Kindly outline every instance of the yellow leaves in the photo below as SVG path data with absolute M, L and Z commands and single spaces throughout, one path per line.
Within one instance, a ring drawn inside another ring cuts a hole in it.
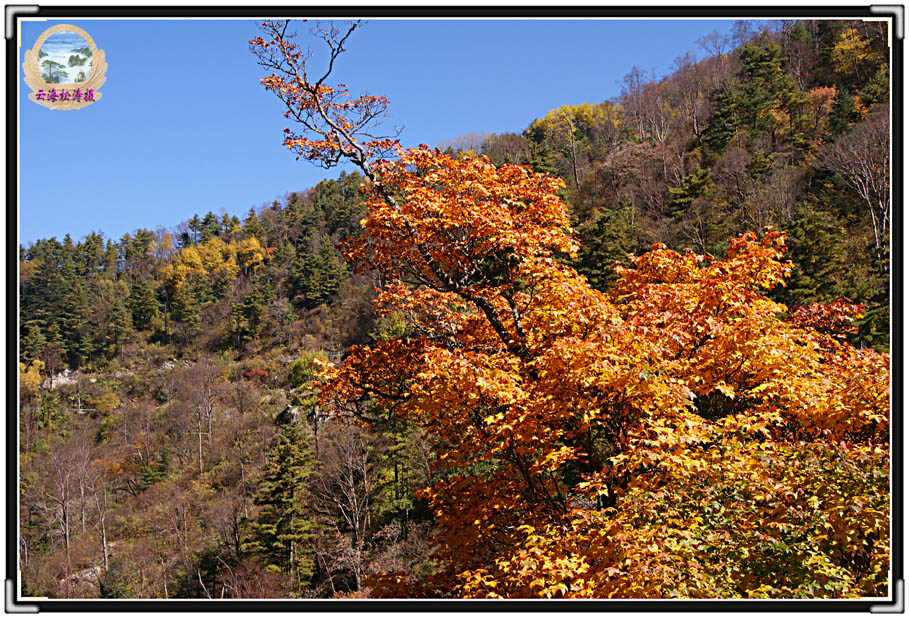
M 201 255 L 198 249 L 194 246 L 190 246 L 185 248 L 181 251 L 176 264 L 183 267 L 185 273 L 190 274 L 203 274 L 207 272 L 203 263 Z
M 226 243 L 218 237 L 213 237 L 197 247 L 203 269 L 207 273 L 213 273 L 221 271 L 226 271 L 232 276 L 236 275 L 239 269 L 236 260 L 236 253 L 237 247 L 235 243 Z
M 491 425 L 504 419 L 504 413 L 499 413 L 497 414 L 488 416 L 483 420 L 487 425 Z
M 36 359 L 28 366 L 21 362 L 19 364 L 19 373 L 20 389 L 26 394 L 37 395 L 42 379 L 41 373 L 45 366 L 43 361 Z
M 607 480 L 600 478 L 598 479 L 583 481 L 576 485 L 577 489 L 583 491 L 587 491 L 589 495 L 602 496 L 606 496 L 610 493 Z
M 715 387 L 716 390 L 721 392 L 722 394 L 731 399 L 734 398 L 735 391 L 733 387 L 729 385 L 724 382 L 719 382 Z
M 879 55 L 871 46 L 869 41 L 862 38 L 857 29 L 850 27 L 843 30 L 840 34 L 831 53 L 831 59 L 837 72 L 843 74 L 856 73 L 867 65 L 875 64 L 879 59 Z
M 266 258 L 266 254 L 265 250 L 255 236 L 251 236 L 237 242 L 235 251 L 237 259 L 244 269 L 248 271 L 255 271 L 263 265 Z
M 583 456 L 583 452 L 577 447 L 563 446 L 557 449 L 549 451 L 535 461 L 532 468 L 534 470 L 542 470 L 551 471 L 556 470 L 569 461 L 579 459 Z
M 256 271 L 264 262 L 268 254 L 255 237 L 249 237 L 238 241 L 224 242 L 220 237 L 213 237 L 204 243 L 183 248 L 174 261 L 162 268 L 162 276 L 167 286 L 173 290 L 183 285 L 188 276 L 205 276 L 224 272 L 234 278 L 239 272 L 241 266 L 248 271 Z

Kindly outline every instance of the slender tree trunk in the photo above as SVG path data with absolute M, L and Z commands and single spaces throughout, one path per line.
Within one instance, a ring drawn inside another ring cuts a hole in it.
M 576 143 L 574 137 L 574 126 L 569 122 L 569 139 L 574 179 L 576 188 L 577 190 L 579 187 L 579 177 L 577 159 L 577 154 Z
M 73 594 L 73 583 L 71 579 L 71 562 L 69 537 L 70 533 L 69 524 L 69 513 L 64 500 L 62 515 L 64 537 L 65 559 L 65 576 L 70 588 L 70 594 Z
M 102 547 L 103 557 L 103 567 L 105 571 L 107 571 L 109 563 L 108 547 L 106 535 L 106 527 L 105 522 L 103 516 L 100 522 L 100 530 Z
M 197 418 L 198 453 L 199 469 L 199 474 L 202 475 L 203 473 L 203 441 L 202 418 L 202 414 L 201 410 L 199 410 Z
M 85 532 L 85 499 L 84 484 L 82 479 L 80 478 L 79 484 L 80 496 L 80 510 L 81 532 L 84 536 Z

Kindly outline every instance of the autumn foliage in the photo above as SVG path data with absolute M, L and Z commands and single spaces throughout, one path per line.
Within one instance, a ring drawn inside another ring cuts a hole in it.
M 518 165 L 495 166 L 482 156 L 453 157 L 426 147 L 403 150 L 391 141 L 372 139 L 368 129 L 380 97 L 347 102 L 343 90 L 306 77 L 304 54 L 285 36 L 286 25 L 271 23 L 253 46 L 280 71 L 263 80 L 309 133 L 288 133 L 287 147 L 326 166 L 347 158 L 366 173 L 364 233 L 347 244 L 344 255 L 359 270 L 380 273 L 383 283 L 374 307 L 380 315 L 398 317 L 406 324 L 403 335 L 351 349 L 339 365 L 323 363 L 318 404 L 333 415 L 393 414 L 422 426 L 437 455 L 436 482 L 420 492 L 430 502 L 438 527 L 433 574 L 389 573 L 370 582 L 374 594 L 385 596 L 474 597 L 854 597 L 887 595 L 889 554 L 889 356 L 851 347 L 841 336 L 860 309 L 847 304 L 804 307 L 791 312 L 767 296 L 789 276 L 784 233 L 767 229 L 733 238 L 721 259 L 657 246 L 617 270 L 618 281 L 604 294 L 564 262 L 577 251 L 558 180 Z M 333 59 L 351 31 L 324 32 Z

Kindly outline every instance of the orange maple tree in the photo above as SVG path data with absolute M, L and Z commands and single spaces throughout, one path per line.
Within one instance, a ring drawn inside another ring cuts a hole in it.
M 598 292 L 565 262 L 577 252 L 565 205 L 558 195 L 562 181 L 517 165 L 495 166 L 482 156 L 453 157 L 424 146 L 405 150 L 393 138 L 377 136 L 374 127 L 388 101 L 365 95 L 350 102 L 345 88 L 325 85 L 335 59 L 359 22 L 315 30 L 330 49 L 328 70 L 313 81 L 285 22 L 265 22 L 266 37 L 251 42 L 262 64 L 274 70 L 262 83 L 285 103 L 287 116 L 304 126 L 303 134 L 286 131 L 286 146 L 325 167 L 349 160 L 366 174 L 364 233 L 346 244 L 345 256 L 357 269 L 380 272 L 384 283 L 374 306 L 380 315 L 395 315 L 407 324 L 403 336 L 351 349 L 342 363 L 321 365 L 319 404 L 333 413 L 361 415 L 370 408 L 397 414 L 423 427 L 437 454 L 438 482 L 420 492 L 430 501 L 438 526 L 434 574 L 390 573 L 371 580 L 372 593 L 384 596 L 526 597 L 763 597 L 878 596 L 887 594 L 889 559 L 889 356 L 851 347 L 841 336 L 860 306 L 805 307 L 792 313 L 766 295 L 788 277 L 784 233 L 768 230 L 735 238 L 722 259 L 657 246 L 624 269 L 609 293 Z

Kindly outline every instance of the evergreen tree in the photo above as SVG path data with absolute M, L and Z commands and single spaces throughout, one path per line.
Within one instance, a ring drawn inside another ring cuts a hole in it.
M 671 187 L 668 189 L 669 197 L 667 208 L 667 214 L 671 217 L 676 219 L 683 215 L 688 209 L 696 198 L 703 196 L 708 191 L 710 179 L 708 170 L 697 166 L 692 172 L 683 178 L 681 187 Z
M 39 241 L 26 252 L 28 263 L 37 265 L 30 277 L 25 277 L 21 284 L 21 313 L 26 320 L 35 322 L 46 332 L 51 325 L 59 322 L 62 318 L 66 296 L 75 277 L 75 273 L 70 256 L 65 253 L 62 245 L 54 239 Z
M 733 91 L 718 90 L 713 93 L 714 111 L 703 134 L 703 140 L 709 151 L 715 155 L 721 153 L 740 128 L 741 120 L 737 111 L 738 102 Z
M 807 203 L 799 208 L 789 228 L 786 257 L 794 263 L 787 286 L 778 288 L 775 292 L 776 298 L 790 305 L 803 304 L 814 302 L 830 302 L 848 294 L 840 287 L 839 282 L 845 279 L 850 266 L 847 259 L 847 249 L 848 236 L 840 221 L 825 209 L 811 207 Z
M 93 330 L 91 322 L 91 300 L 86 286 L 83 280 L 77 278 L 66 297 L 62 319 L 64 340 L 66 346 L 68 363 L 74 368 L 81 366 L 91 359 L 94 348 L 92 340 L 93 336 Z
M 201 233 L 202 223 L 198 215 L 194 215 L 188 222 L 188 226 L 190 233 L 190 239 L 193 245 L 195 245 L 199 243 Z
M 113 298 L 104 313 L 99 313 L 92 319 L 95 334 L 93 346 L 105 359 L 110 359 L 118 354 L 123 344 L 128 340 L 132 326 L 131 316 L 122 297 L 117 296 Z
M 875 105 L 889 102 L 889 97 L 890 79 L 889 68 L 886 64 L 882 64 L 880 68 L 864 86 L 859 90 L 858 95 L 864 106 L 869 108 Z
M 62 363 L 67 353 L 65 344 L 58 324 L 54 321 L 47 330 L 47 343 L 42 358 L 48 375 L 56 375 L 62 368 Z
M 208 212 L 201 221 L 200 230 L 201 242 L 205 242 L 216 236 L 220 236 L 221 232 L 221 226 L 219 220 L 212 212 Z
M 238 350 L 243 342 L 252 340 L 257 338 L 263 325 L 262 318 L 265 314 L 270 300 L 268 290 L 264 291 L 258 287 L 253 287 L 240 303 L 232 303 L 230 307 L 231 331 L 236 340 Z
M 171 302 L 171 316 L 175 324 L 175 328 L 179 335 L 180 343 L 187 344 L 201 332 L 201 312 L 198 303 L 188 288 L 188 284 L 177 286 Z
M 103 259 L 104 245 L 103 240 L 100 235 L 93 232 L 87 236 L 76 246 L 79 265 L 79 271 L 82 276 L 93 277 L 99 274 L 99 270 L 103 267 Z
M 148 280 L 140 277 L 134 280 L 130 288 L 130 293 L 127 300 L 127 304 L 131 312 L 133 324 L 136 329 L 143 330 L 151 330 L 153 321 L 160 316 L 160 308 L 154 290 Z
M 617 262 L 628 266 L 628 254 L 636 253 L 638 249 L 640 230 L 634 219 L 632 209 L 627 207 L 616 210 L 608 211 L 599 216 L 593 224 L 580 229 L 581 246 L 575 267 L 581 274 L 585 275 L 592 286 L 601 291 L 606 291 L 616 278 L 614 267 Z
M 841 86 L 838 90 L 829 119 L 829 126 L 834 135 L 838 135 L 846 131 L 852 123 L 858 119 L 855 109 L 854 99 L 847 88 Z
M 100 598 L 109 599 L 125 599 L 134 596 L 132 585 L 132 579 L 134 571 L 121 557 L 116 557 L 111 559 L 108 569 L 104 572 L 99 581 L 100 594 Z
M 544 144 L 545 134 L 541 124 L 537 123 L 530 126 L 524 133 L 524 137 L 527 141 L 529 150 L 527 157 L 521 163 L 525 165 L 530 165 L 534 172 L 549 174 L 559 176 L 556 153 L 550 148 Z
M 312 242 L 316 251 L 298 254 L 293 264 L 290 280 L 290 295 L 295 304 L 307 308 L 313 308 L 328 301 L 338 289 L 340 283 L 347 273 L 347 268 L 342 258 L 331 244 L 327 236 L 320 235 L 317 242 Z
M 254 208 L 250 208 L 249 212 L 243 223 L 243 230 L 248 235 L 254 236 L 261 239 L 263 230 L 260 224 Z
M 107 240 L 102 260 L 104 271 L 107 275 L 112 278 L 116 276 L 119 270 L 119 264 L 117 246 L 111 240 Z
M 47 346 L 47 341 L 41 330 L 39 324 L 32 322 L 24 326 L 25 335 L 20 338 L 20 357 L 23 362 L 27 362 L 34 359 L 40 359 Z
M 356 173 L 347 174 L 342 172 L 339 178 L 333 182 L 333 188 L 331 201 L 325 204 L 314 198 L 312 202 L 320 207 L 326 220 L 326 233 L 332 238 L 338 240 L 344 240 L 351 236 L 358 235 L 361 230 L 359 223 L 364 211 L 361 202 L 359 190 L 363 182 L 363 177 Z
M 255 501 L 262 509 L 249 527 L 249 535 L 240 548 L 244 553 L 262 555 L 267 565 L 265 570 L 287 574 L 292 586 L 298 589 L 305 585 L 313 572 L 312 544 L 317 532 L 316 524 L 307 514 L 311 511 L 307 506 L 307 480 L 315 471 L 315 467 L 310 438 L 301 420 L 297 419 L 282 427 L 277 445 L 269 451 L 268 459 Z

